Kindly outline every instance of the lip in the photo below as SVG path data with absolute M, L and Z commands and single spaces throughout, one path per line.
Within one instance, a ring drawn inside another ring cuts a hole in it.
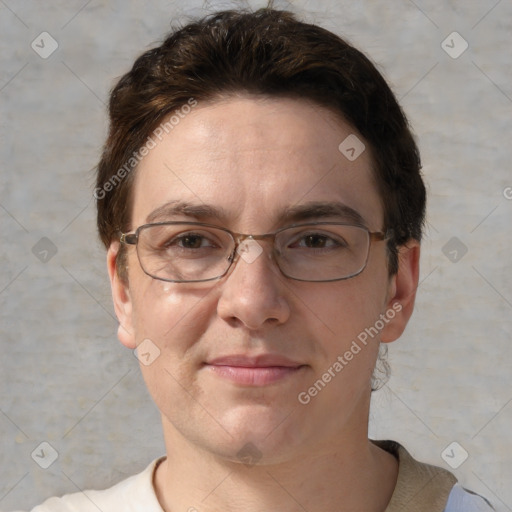
M 207 364 L 218 366 L 227 366 L 253 368 L 278 367 L 283 367 L 296 368 L 303 365 L 300 363 L 292 360 L 284 356 L 268 353 L 270 354 L 262 354 L 254 356 L 250 356 L 243 354 L 229 355 L 220 357 L 207 361 Z
M 233 355 L 216 358 L 205 363 L 206 367 L 218 376 L 238 384 L 248 386 L 263 386 L 274 383 L 289 377 L 300 371 L 305 365 L 292 360 L 283 356 L 270 354 L 264 354 L 259 356 Z

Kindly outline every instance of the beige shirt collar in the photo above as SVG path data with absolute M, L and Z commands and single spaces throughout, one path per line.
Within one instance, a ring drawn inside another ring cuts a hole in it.
M 400 444 L 394 441 L 371 441 L 376 445 L 394 455 L 399 460 L 399 469 L 396 487 L 385 512 L 444 512 L 450 492 L 457 481 L 455 476 L 445 469 L 416 461 Z
M 393 455 L 398 459 L 399 465 L 397 482 L 390 501 L 384 512 L 444 512 L 450 493 L 457 480 L 453 474 L 442 468 L 417 461 L 409 454 L 405 448 L 395 441 L 371 441 L 375 444 Z M 165 457 L 153 462 L 150 475 L 154 475 L 154 469 L 166 458 Z

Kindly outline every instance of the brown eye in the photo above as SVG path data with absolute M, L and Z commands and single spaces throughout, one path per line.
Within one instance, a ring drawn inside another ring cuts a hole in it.
M 305 233 L 307 234 L 302 234 L 289 246 L 304 249 L 341 249 L 346 247 L 346 243 L 340 238 L 321 233 Z
M 304 239 L 304 244 L 306 247 L 315 248 L 324 248 L 325 246 L 328 242 L 328 238 L 324 236 L 320 235 L 307 235 Z
M 203 237 L 198 235 L 186 235 L 179 238 L 178 242 L 181 246 L 185 248 L 196 249 L 201 247 L 202 245 Z

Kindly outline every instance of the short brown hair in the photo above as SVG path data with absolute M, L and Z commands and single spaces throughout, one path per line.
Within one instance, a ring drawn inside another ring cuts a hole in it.
M 389 242 L 389 272 L 396 273 L 398 266 L 397 247 L 412 239 L 421 240 L 425 211 L 425 188 L 421 175 L 419 153 L 405 117 L 393 93 L 380 73 L 367 57 L 338 36 L 318 26 L 299 21 L 291 12 L 265 8 L 255 12 L 239 11 L 223 11 L 191 23 L 171 33 L 160 46 L 146 52 L 137 59 L 131 70 L 120 79 L 111 93 L 109 106 L 110 129 L 98 169 L 96 188 L 98 231 L 106 247 L 122 232 L 131 229 L 131 194 L 136 161 L 133 157 L 155 128 L 172 112 L 193 99 L 198 102 L 214 100 L 222 95 L 244 93 L 307 99 L 328 108 L 353 125 L 365 139 L 373 156 L 374 172 L 384 211 L 384 229 L 393 234 Z

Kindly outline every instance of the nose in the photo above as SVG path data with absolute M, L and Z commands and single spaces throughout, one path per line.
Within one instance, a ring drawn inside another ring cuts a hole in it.
M 277 325 L 286 322 L 290 314 L 290 306 L 286 296 L 286 287 L 283 282 L 284 278 L 272 259 L 268 250 L 263 250 L 262 246 L 252 239 L 247 239 L 239 245 L 233 266 L 224 278 L 217 308 L 218 315 L 229 323 L 242 325 L 252 330 L 260 329 L 271 324 Z

